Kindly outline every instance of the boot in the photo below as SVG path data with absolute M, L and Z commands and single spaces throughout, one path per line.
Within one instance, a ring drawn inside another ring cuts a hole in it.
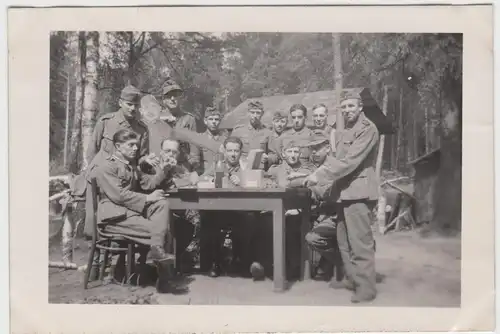
M 219 277 L 221 274 L 221 269 L 219 264 L 214 263 L 210 271 L 209 272 L 209 276 L 213 278 Z
M 339 281 L 338 282 L 336 278 L 332 278 L 329 283 L 329 287 L 335 289 L 346 289 L 350 291 L 355 291 L 356 289 L 355 284 L 350 280 L 346 278 L 342 279 L 344 280 Z
M 358 288 L 352 297 L 351 300 L 352 303 L 356 303 L 369 302 L 375 299 L 376 297 L 376 293 L 374 292 L 368 292 L 361 288 L 359 290 Z
M 156 282 L 156 291 L 159 293 L 163 294 L 171 292 L 171 285 L 169 279 L 169 265 L 166 263 L 158 261 L 155 262 L 157 268 L 158 278 Z
M 164 248 L 160 246 L 151 246 L 151 257 L 155 262 L 170 263 L 175 263 L 175 255 L 165 252 Z

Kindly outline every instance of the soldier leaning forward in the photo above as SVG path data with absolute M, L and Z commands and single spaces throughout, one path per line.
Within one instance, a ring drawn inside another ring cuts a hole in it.
M 136 133 L 129 130 L 119 130 L 113 137 L 113 142 L 116 150 L 96 167 L 95 176 L 99 190 L 98 221 L 106 232 L 123 234 L 140 243 L 150 245 L 152 258 L 156 263 L 159 273 L 159 278 L 157 284 L 157 291 L 161 293 L 169 292 L 171 288 L 169 280 L 171 273 L 167 272 L 175 258 L 165 250 L 166 237 L 169 233 L 169 208 L 164 192 L 160 190 L 154 190 L 150 195 L 143 192 L 154 188 L 160 179 L 165 177 L 161 172 L 154 175 L 148 175 L 139 171 L 136 161 L 136 155 L 139 142 Z

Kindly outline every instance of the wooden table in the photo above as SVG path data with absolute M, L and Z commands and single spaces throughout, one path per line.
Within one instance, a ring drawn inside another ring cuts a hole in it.
M 293 188 L 289 189 L 279 188 L 260 189 L 228 188 L 202 189 L 193 188 L 169 191 L 169 205 L 171 210 L 183 210 L 187 209 L 208 210 L 266 211 L 273 211 L 273 258 L 274 266 L 273 270 L 274 290 L 278 292 L 286 290 L 285 232 L 285 211 L 289 209 L 302 209 L 301 238 L 301 279 L 311 279 L 310 252 L 305 240 L 305 235 L 310 229 L 311 194 L 308 188 Z

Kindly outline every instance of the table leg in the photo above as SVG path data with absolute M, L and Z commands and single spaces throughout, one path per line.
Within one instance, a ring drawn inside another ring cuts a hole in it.
M 274 283 L 274 291 L 281 292 L 285 290 L 285 274 L 286 272 L 285 263 L 285 213 L 283 203 L 281 199 L 279 200 L 275 200 L 276 205 L 273 211 L 273 243 Z
M 301 280 L 311 280 L 311 252 L 305 238 L 307 233 L 310 231 L 311 225 L 310 219 L 311 213 L 310 206 L 306 205 L 302 210 L 301 235 Z

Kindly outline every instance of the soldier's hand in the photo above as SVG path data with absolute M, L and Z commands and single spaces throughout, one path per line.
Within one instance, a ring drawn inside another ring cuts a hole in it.
M 316 185 L 318 183 L 318 179 L 315 173 L 313 173 L 308 176 L 307 176 L 303 182 L 303 185 L 306 187 L 310 187 Z
M 192 172 L 190 175 L 190 182 L 192 185 L 196 185 L 199 181 L 199 177 L 197 173 L 196 172 Z
M 233 184 L 238 186 L 239 184 L 240 186 L 240 181 L 239 177 L 235 175 L 231 175 L 229 179 Z
M 158 189 L 147 195 L 146 198 L 146 202 L 153 203 L 168 197 L 168 193 L 167 195 L 162 189 Z
M 159 166 L 160 162 L 160 159 L 153 153 L 151 153 L 147 155 L 144 160 L 145 162 L 154 167 L 155 167 Z
M 177 120 L 175 116 L 171 115 L 167 115 L 166 117 L 165 115 L 163 119 L 168 123 L 175 123 L 176 121 Z

